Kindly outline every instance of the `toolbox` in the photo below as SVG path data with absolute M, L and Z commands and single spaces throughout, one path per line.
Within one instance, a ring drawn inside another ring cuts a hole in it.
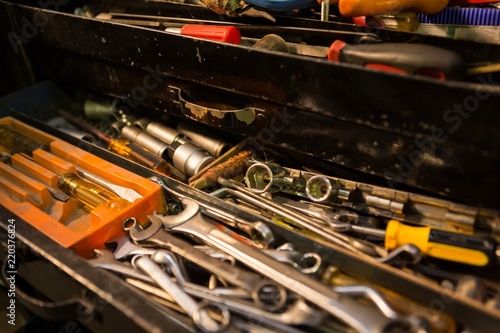
M 499 134 L 496 107 L 500 101 L 497 73 L 477 74 L 443 80 L 419 75 L 403 75 L 296 54 L 290 54 L 172 34 L 153 28 L 80 16 L 84 4 L 90 13 L 111 13 L 124 19 L 129 12 L 148 20 L 166 16 L 178 26 L 186 23 L 207 22 L 236 25 L 246 41 L 257 40 L 274 32 L 299 49 L 308 43 L 326 48 L 337 39 L 349 44 L 392 43 L 426 44 L 460 52 L 467 64 L 499 62 L 500 46 L 365 27 L 344 23 L 318 21 L 316 12 L 286 15 L 271 12 L 277 21 L 273 23 L 261 18 L 228 18 L 194 5 L 154 1 L 138 2 L 120 1 L 62 3 L 0 2 L 0 17 L 21 68 L 27 69 L 40 83 L 0 99 L 0 123 L 49 148 L 39 148 L 30 156 L 12 153 L 10 163 L 1 163 L 0 176 L 10 180 L 1 183 L 0 224 L 6 231 L 15 220 L 16 240 L 16 300 L 39 318 L 36 323 L 55 330 L 126 331 L 198 331 L 201 326 L 187 317 L 147 296 L 118 276 L 99 267 L 92 257 L 107 250 L 105 244 L 134 231 L 124 221 L 133 216 L 142 224 L 166 207 L 170 196 L 193 198 L 207 216 L 219 215 L 230 227 L 239 224 L 230 218 L 259 223 L 262 217 L 185 183 L 200 184 L 200 176 L 246 150 L 264 152 L 264 159 L 274 156 L 284 165 L 283 169 L 265 161 L 250 178 L 248 168 L 245 180 L 248 187 L 257 187 L 262 172 L 287 172 L 278 189 L 300 199 L 312 197 L 293 182 L 298 179 L 312 183 L 315 175 L 329 175 L 328 182 L 353 193 L 361 193 L 373 216 L 419 225 L 421 221 L 406 219 L 410 212 L 385 207 L 389 194 L 394 205 L 405 195 L 423 209 L 433 201 L 448 222 L 442 237 L 458 230 L 471 250 L 472 266 L 429 260 L 413 272 L 402 265 L 381 262 L 324 239 L 311 237 L 266 214 L 266 225 L 279 244 L 291 242 L 300 253 L 314 253 L 321 258 L 321 279 L 341 281 L 344 275 L 382 292 L 389 308 L 396 308 L 404 320 L 396 319 L 382 309 L 374 312 L 366 303 L 375 302 L 342 295 L 337 301 L 341 313 L 343 300 L 366 317 L 365 324 L 349 311 L 342 320 L 348 327 L 334 320 L 327 325 L 271 325 L 265 316 L 236 313 L 227 331 L 415 331 L 415 326 L 433 332 L 495 332 L 500 322 L 496 239 L 473 237 L 476 230 L 498 237 Z M 140 115 L 159 122 L 198 127 L 231 143 L 233 150 L 219 147 L 214 157 L 190 171 L 187 164 L 178 164 L 172 155 L 173 144 L 159 155 L 172 157 L 171 173 L 166 176 L 105 150 L 102 146 L 70 135 L 46 124 L 48 120 L 74 107 L 79 93 L 91 97 L 119 99 L 118 108 L 126 115 Z M 115 209 L 91 208 L 73 198 L 63 203 L 48 189 L 60 187 L 61 174 L 80 174 L 84 172 L 133 190 L 141 197 Z M 477 265 L 474 258 L 476 246 L 487 246 L 492 254 Z M 472 295 L 473 291 L 458 283 L 478 283 L 481 297 Z M 239 187 L 228 180 L 224 186 L 234 192 Z M 184 180 L 172 173 L 175 168 L 185 172 Z M 8 278 L 7 257 L 1 274 Z M 427 279 L 436 274 L 449 271 L 449 275 Z M 250 267 L 272 280 L 269 273 Z M 37 201 L 30 195 L 34 190 L 41 199 Z M 37 163 L 53 173 L 42 172 Z M 160 185 L 145 178 L 160 179 Z M 192 206 L 181 200 L 185 210 Z M 173 192 L 164 196 L 166 186 Z M 270 191 L 266 180 L 262 187 Z

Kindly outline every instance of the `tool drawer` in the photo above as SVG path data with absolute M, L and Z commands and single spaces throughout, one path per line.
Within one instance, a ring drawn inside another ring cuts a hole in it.
M 2 228 L 6 231 L 15 226 L 15 243 L 5 242 L 6 250 L 15 248 L 15 264 L 5 257 L 3 275 L 15 278 L 16 304 L 49 321 L 53 327 L 100 331 L 134 327 L 134 331 L 186 331 L 208 330 L 205 323 L 194 322 L 172 303 L 172 299 L 149 279 L 150 267 L 138 258 L 146 258 L 159 245 L 175 253 L 173 267 L 160 260 L 177 279 L 188 276 L 183 289 L 195 300 L 203 300 L 212 314 L 226 330 L 319 331 L 408 331 L 416 328 L 437 331 L 456 332 L 468 327 L 493 332 L 496 328 L 499 314 L 495 307 L 497 290 L 496 223 L 498 216 L 494 210 L 482 209 L 406 191 L 393 191 L 394 200 L 385 200 L 392 190 L 369 184 L 294 168 L 301 157 L 297 155 L 292 164 L 281 166 L 275 162 L 291 161 L 282 152 L 261 148 L 272 162 L 254 160 L 224 175 L 236 179 L 244 173 L 244 184 L 253 191 L 240 188 L 241 182 L 220 178 L 211 183 L 204 170 L 188 179 L 191 186 L 123 158 L 97 145 L 64 133 L 42 121 L 60 113 L 61 107 L 71 109 L 71 99 L 52 83 L 46 82 L 3 99 L 2 106 L 3 122 L 25 133 L 42 133 L 28 137 L 52 148 L 60 141 L 77 147 L 78 152 L 60 157 L 85 156 L 84 161 L 103 158 L 100 167 L 110 163 L 124 169 L 113 173 L 139 178 L 136 183 L 151 189 L 154 196 L 148 197 L 149 192 L 138 189 L 142 196 L 134 204 L 146 199 L 155 200 L 155 205 L 142 206 L 141 211 L 130 211 L 111 223 L 124 229 L 124 234 L 107 234 L 101 238 L 99 246 L 86 243 L 86 251 L 75 252 L 53 237 L 55 233 L 38 225 L 48 218 L 33 219 L 26 211 L 20 212 L 16 202 L 22 201 L 3 187 L 1 194 L 13 200 L 2 201 Z M 235 146 L 208 165 L 207 170 L 221 169 L 248 149 L 258 160 L 259 153 L 250 142 L 226 136 L 227 142 Z M 45 96 L 36 103 L 46 107 L 41 114 L 30 105 L 34 96 Z M 332 219 L 331 229 L 313 224 L 327 216 Z M 236 266 L 222 264 L 218 256 L 237 261 Z M 134 259 L 135 270 L 128 260 L 141 251 L 148 254 Z M 256 283 L 263 286 L 257 294 L 247 292 Z M 162 224 L 171 223 L 173 233 L 163 232 Z M 432 226 L 432 235 L 425 236 L 425 223 Z M 13 161 L 19 154 L 14 147 L 9 152 Z M 226 306 L 230 314 L 229 327 L 225 324 Z M 142 115 L 155 116 L 154 111 L 144 109 Z M 272 193 L 273 200 L 258 193 L 265 191 Z M 385 227 L 385 242 L 377 240 Z M 109 181 L 104 171 L 92 170 Z M 436 214 L 444 212 L 446 206 L 447 216 L 440 219 Z M 215 281 L 212 274 L 222 275 L 222 281 Z M 352 314 L 361 312 L 365 314 L 360 320 Z M 188 238 L 178 237 L 179 233 L 193 235 Z M 183 262 L 182 274 L 175 270 Z M 166 195 L 158 193 L 160 183 Z M 300 163 L 310 163 L 306 155 Z M 221 241 L 225 250 L 217 252 Z M 230 298 L 217 293 L 232 293 Z M 85 206 L 86 213 L 96 209 Z M 159 205 L 170 212 L 166 216 Z M 332 185 L 336 195 L 327 190 Z M 192 215 L 201 208 L 202 215 Z M 30 197 L 33 190 L 24 188 Z M 194 250 L 200 257 L 191 257 Z M 188 223 L 180 222 L 186 215 Z M 199 245 L 208 242 L 212 247 Z M 43 277 L 33 272 L 44 272 Z
M 492 207 L 498 202 L 499 179 L 494 171 L 498 166 L 498 115 L 495 111 L 499 101 L 497 73 L 470 74 L 462 79 L 439 80 L 417 75 L 400 75 L 366 68 L 353 64 L 335 63 L 316 57 L 275 52 L 248 46 L 217 42 L 167 33 L 159 29 L 121 23 L 124 18 L 137 21 L 154 20 L 177 26 L 192 22 L 234 23 L 247 41 L 262 38 L 271 33 L 280 34 L 295 47 L 314 45 L 326 48 L 336 39 L 352 44 L 375 42 L 384 44 L 407 43 L 416 46 L 442 47 L 460 54 L 470 70 L 479 64 L 498 62 L 498 45 L 472 42 L 379 29 L 358 27 L 342 23 L 326 22 L 276 15 L 276 23 L 261 21 L 253 25 L 245 18 L 228 19 L 196 6 L 151 2 L 139 5 L 120 1 L 90 4 L 91 14 L 112 13 L 124 16 L 112 21 L 72 14 L 78 4 L 59 5 L 58 11 L 49 11 L 45 8 L 3 3 L 5 23 L 9 17 L 51 17 L 31 38 L 22 38 L 25 26 L 8 25 L 14 49 L 32 54 L 29 65 L 37 75 L 58 80 L 68 86 L 78 86 L 116 96 L 126 101 L 126 109 L 133 109 L 140 104 L 168 113 L 181 112 L 191 118 L 186 102 L 196 105 L 196 97 L 220 93 L 226 111 L 240 109 L 241 105 L 254 110 L 253 121 L 209 123 L 237 133 L 258 136 L 267 141 L 366 173 L 372 173 L 387 179 L 389 184 L 405 184 L 455 199 Z M 268 132 L 271 125 L 278 129 L 284 117 L 297 114 L 304 115 L 291 122 L 284 118 L 284 130 Z M 231 106 L 231 94 L 239 101 Z M 367 133 L 362 136 L 349 134 L 353 133 Z M 478 163 L 485 169 L 479 172 Z
M 237 332 L 497 332 L 500 320 L 498 184 L 498 72 L 476 74 L 483 64 L 498 62 L 500 46 L 316 20 L 314 9 L 293 13 L 272 13 L 276 22 L 254 17 L 225 17 L 199 6 L 158 1 L 136 2 L 116 0 L 44 4 L 40 3 L 0 1 L 0 25 L 6 28 L 8 52 L 14 52 L 12 60 L 38 83 L 0 99 L 0 245 L 7 314 L 0 327 L 54 331 Z M 242 37 L 223 42 L 170 33 L 197 23 L 236 27 Z M 402 52 L 404 75 L 378 69 L 355 62 L 369 55 L 375 64 L 385 52 Z M 272 41 L 288 50 L 280 53 L 261 45 Z

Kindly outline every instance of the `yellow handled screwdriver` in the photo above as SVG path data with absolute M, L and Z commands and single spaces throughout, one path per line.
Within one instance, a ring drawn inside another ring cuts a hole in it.
M 300 212 L 324 222 L 336 232 L 351 232 L 384 240 L 384 245 L 387 250 L 393 250 L 404 245 L 413 244 L 425 255 L 436 258 L 476 266 L 498 266 L 497 245 L 495 239 L 488 237 L 482 237 L 433 229 L 428 226 L 412 226 L 406 225 L 396 220 L 390 220 L 385 229 L 374 227 L 374 220 L 370 217 L 362 215 L 346 210 L 332 211 L 322 206 L 304 204 L 284 197 L 274 196 L 273 199 Z
M 424 254 L 436 258 L 466 264 L 476 266 L 486 266 L 490 264 L 495 265 L 497 262 L 497 245 L 495 240 L 491 238 L 473 236 L 445 231 L 433 229 L 427 226 L 409 226 L 395 220 L 390 220 L 386 228 L 385 235 L 385 246 L 389 251 L 403 245 L 411 243 L 418 247 Z
M 83 203 L 92 209 L 99 206 L 103 206 L 115 210 L 119 210 L 124 208 L 130 204 L 130 202 L 120 197 L 107 189 L 85 180 L 72 173 L 59 175 L 58 186 L 65 192 L 74 196 Z M 34 151 L 40 149 L 51 152 L 49 146 L 38 142 L 13 129 L 6 125 L 0 125 L 0 145 L 32 157 Z
M 73 173 L 68 173 L 59 176 L 58 185 L 63 191 L 73 196 L 92 209 L 100 206 L 113 210 L 120 210 L 126 207 L 130 204 L 127 200 L 120 197 L 114 193 L 102 187 L 79 177 Z

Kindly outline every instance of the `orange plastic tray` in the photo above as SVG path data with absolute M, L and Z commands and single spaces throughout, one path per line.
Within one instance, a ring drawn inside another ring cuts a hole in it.
M 148 214 L 163 210 L 164 204 L 160 186 L 148 180 L 79 148 L 10 117 L 0 118 L 0 124 L 6 124 L 27 136 L 50 147 L 50 152 L 39 149 L 33 153 L 33 161 L 19 154 L 13 154 L 11 164 L 0 163 L 0 204 L 66 248 L 70 248 L 83 257 L 92 257 L 94 249 L 104 248 L 106 242 L 123 234 L 122 223 L 127 217 L 136 217 L 140 222 L 145 222 Z M 117 211 L 99 207 L 90 210 L 79 201 L 72 198 L 66 202 L 58 201 L 51 196 L 46 186 L 57 187 L 58 174 L 70 172 L 76 173 L 76 166 L 115 184 L 133 189 L 143 196 L 122 209 Z M 10 151 L 0 146 L 0 151 Z

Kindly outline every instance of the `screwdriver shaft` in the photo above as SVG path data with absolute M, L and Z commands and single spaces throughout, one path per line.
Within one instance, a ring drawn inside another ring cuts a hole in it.
M 157 172 L 167 175 L 171 175 L 171 168 L 163 159 L 149 152 L 140 146 L 123 139 L 116 140 L 106 135 L 89 124 L 74 116 L 64 111 L 60 111 L 59 114 L 68 121 L 86 130 L 108 144 L 108 150 Z

